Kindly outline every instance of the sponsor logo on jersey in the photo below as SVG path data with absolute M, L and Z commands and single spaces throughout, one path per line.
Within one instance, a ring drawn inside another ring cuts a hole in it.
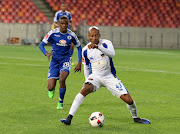
M 67 39 L 70 40 L 73 38 L 69 35 L 68 37 L 67 35 Z
M 49 35 L 50 34 L 46 34 L 45 38 L 48 39 Z
M 54 34 L 54 36 L 59 37 L 60 37 L 60 35 Z
M 67 43 L 65 39 L 64 41 L 63 39 L 58 42 L 60 43 L 56 43 L 56 45 L 61 46 L 69 46 L 65 43 Z

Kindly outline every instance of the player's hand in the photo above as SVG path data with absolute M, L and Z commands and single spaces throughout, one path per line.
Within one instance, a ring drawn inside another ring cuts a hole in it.
M 76 72 L 81 72 L 81 62 L 78 62 L 78 63 L 74 70 Z
M 88 48 L 90 49 L 93 48 L 91 49 L 98 48 L 98 45 L 92 44 L 88 45 Z
M 45 54 L 48 58 L 49 63 L 50 61 L 50 59 L 52 55 L 54 52 L 53 50 L 51 53 L 48 53 L 48 52 Z

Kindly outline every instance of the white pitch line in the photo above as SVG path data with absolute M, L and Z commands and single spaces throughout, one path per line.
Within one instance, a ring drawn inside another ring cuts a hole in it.
M 47 66 L 48 68 L 48 64 L 46 65 L 34 64 L 29 64 L 17 63 L 0 63 L 0 64 L 9 65 L 13 65 L 26 66 Z
M 28 58 L 16 57 L 12 57 L 0 56 L 0 58 L 9 59 L 23 60 L 37 61 L 47 61 L 49 60 L 37 59 Z
M 137 51 L 131 50 L 127 50 L 130 52 L 134 53 L 135 52 L 144 54 L 143 53 L 157 54 L 164 55 L 180 55 L 179 53 L 175 53 L 167 52 L 157 52 L 145 51 L 135 50 Z
M 127 71 L 131 70 L 129 71 L 135 71 L 148 72 L 152 72 L 161 73 L 174 74 L 180 74 L 180 72 L 172 72 L 160 70 L 144 69 L 140 68 L 136 68 L 122 67 L 117 67 L 117 66 L 114 68 L 120 68 L 128 70 Z
M 171 74 L 180 74 L 180 72 L 172 72 L 161 70 L 156 70 L 148 69 L 136 68 L 122 67 L 115 66 L 115 68 L 122 69 L 126 69 L 128 71 L 133 71 L 148 72 L 162 73 Z M 30 64 L 16 63 L 0 63 L 0 64 L 4 64 L 5 66 L 5 64 L 9 65 L 13 65 L 26 66 L 42 66 L 46 67 L 50 66 L 48 64 L 46 65 L 34 64 Z

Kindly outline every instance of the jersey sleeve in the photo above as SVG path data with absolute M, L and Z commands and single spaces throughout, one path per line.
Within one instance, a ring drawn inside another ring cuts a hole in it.
M 81 46 L 80 42 L 77 37 L 75 33 L 73 31 L 72 33 L 73 39 L 72 40 L 73 44 L 77 47 Z
M 72 18 L 70 12 L 69 15 L 69 21 L 72 22 Z
M 42 41 L 46 44 L 52 40 L 52 31 L 49 31 L 45 36 Z
M 113 57 L 115 56 L 115 51 L 111 41 L 105 41 L 107 42 L 102 42 L 102 44 L 98 46 L 98 49 L 103 53 L 108 56 L 112 58 Z
M 54 18 L 54 22 L 58 22 L 57 18 L 58 14 L 58 12 L 56 12 Z

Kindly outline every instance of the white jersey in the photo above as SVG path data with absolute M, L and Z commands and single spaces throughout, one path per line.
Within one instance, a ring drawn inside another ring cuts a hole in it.
M 102 77 L 100 76 L 105 76 L 109 74 L 113 74 L 116 78 L 116 71 L 113 64 L 112 59 L 112 58 L 115 54 L 115 51 L 113 46 L 111 42 L 111 41 L 104 39 L 100 39 L 98 44 L 98 50 L 97 48 L 91 49 L 88 48 L 88 45 L 92 43 L 91 42 L 86 45 L 83 49 L 82 51 L 82 55 L 84 67 L 84 71 L 85 79 L 91 74 L 93 74 Z

